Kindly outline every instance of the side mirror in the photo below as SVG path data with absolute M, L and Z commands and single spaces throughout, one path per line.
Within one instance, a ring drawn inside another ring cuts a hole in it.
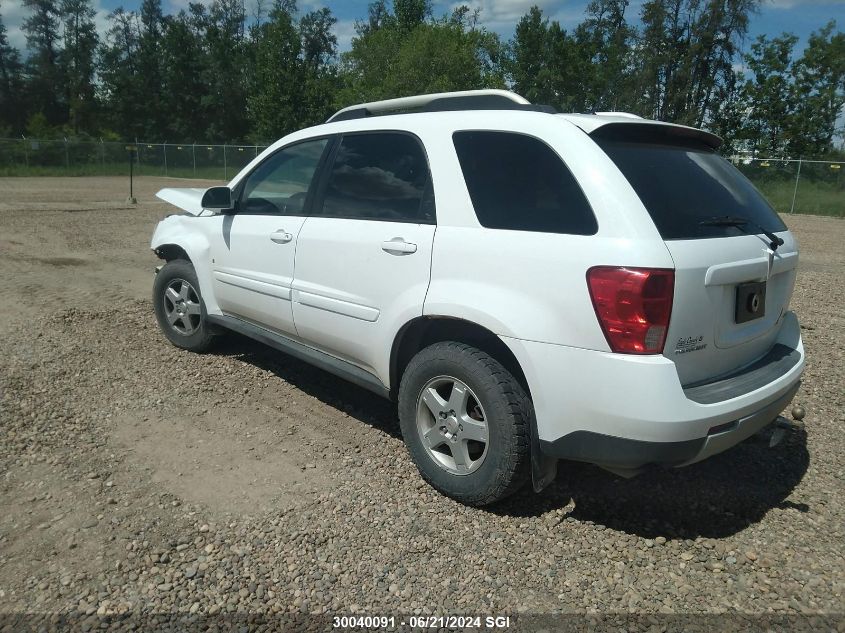
M 234 206 L 232 198 L 232 192 L 230 188 L 226 186 L 217 186 L 209 188 L 205 191 L 201 200 L 201 205 L 203 209 L 216 210 L 220 211 L 232 209 Z

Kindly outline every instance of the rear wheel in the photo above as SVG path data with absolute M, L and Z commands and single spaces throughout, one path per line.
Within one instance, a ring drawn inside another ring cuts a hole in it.
M 178 347 L 197 352 L 203 352 L 209 349 L 214 337 L 207 322 L 205 307 L 199 291 L 199 284 L 193 267 L 190 262 L 181 259 L 168 262 L 158 273 L 154 282 L 153 299 L 157 321 L 161 329 L 170 342 Z
M 425 348 L 412 359 L 402 377 L 399 394 L 400 425 L 409 452 L 423 477 L 438 490 L 463 503 L 480 506 L 495 502 L 514 492 L 527 480 L 529 472 L 529 449 L 528 432 L 532 408 L 529 398 L 519 383 L 499 362 L 484 352 L 463 343 L 443 342 Z

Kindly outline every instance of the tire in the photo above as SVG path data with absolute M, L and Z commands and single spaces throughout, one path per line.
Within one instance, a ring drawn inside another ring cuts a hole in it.
M 520 384 L 499 362 L 483 351 L 459 342 L 440 342 L 425 348 L 413 357 L 401 378 L 398 409 L 402 434 L 410 455 L 424 479 L 444 494 L 466 505 L 483 506 L 501 500 L 519 489 L 529 478 L 529 426 L 533 412 L 531 401 Z
M 190 262 L 182 259 L 175 259 L 164 265 L 156 276 L 153 288 L 153 302 L 158 325 L 168 340 L 177 347 L 200 353 L 207 351 L 212 345 L 214 336 L 208 323 L 206 308 L 199 291 L 199 285 L 194 268 Z

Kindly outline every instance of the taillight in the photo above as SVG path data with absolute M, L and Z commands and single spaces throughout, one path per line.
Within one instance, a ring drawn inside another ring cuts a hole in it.
M 587 273 L 587 281 L 596 315 L 612 351 L 617 353 L 648 354 L 661 353 L 665 343 L 672 307 L 674 284 L 674 271 L 663 269 L 615 267 L 600 266 L 589 269 Z

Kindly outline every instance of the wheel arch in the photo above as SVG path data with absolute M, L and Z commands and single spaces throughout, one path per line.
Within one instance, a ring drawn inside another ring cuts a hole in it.
M 513 352 L 494 332 L 483 326 L 468 320 L 447 316 L 420 316 L 408 322 L 398 331 L 392 346 L 390 358 L 390 394 L 392 399 L 396 399 L 402 374 L 413 356 L 419 351 L 432 344 L 444 341 L 462 342 L 482 350 L 497 360 L 514 376 L 530 397 L 531 391 L 523 369 Z
M 192 264 L 195 270 L 208 314 L 218 314 L 219 310 L 213 291 L 210 250 L 210 245 L 207 237 L 198 225 L 188 224 L 189 221 L 197 222 L 197 218 L 175 215 L 167 218 L 159 223 L 154 232 L 150 245 L 156 256 L 168 262 L 178 259 L 183 259 Z
M 528 395 L 529 401 L 533 401 L 531 390 L 524 371 L 515 354 L 499 336 L 487 328 L 472 321 L 446 316 L 421 316 L 410 321 L 403 326 L 396 335 L 391 351 L 390 364 L 390 398 L 397 400 L 400 379 L 404 370 L 411 359 L 418 351 L 436 342 L 451 340 L 462 342 L 482 350 L 502 364 L 514 377 Z M 532 485 L 535 492 L 539 492 L 555 478 L 557 470 L 557 460 L 542 453 L 539 443 L 536 416 L 532 408 L 532 412 L 529 424 L 529 455 Z
M 187 251 L 180 245 L 173 243 L 166 243 L 158 246 L 153 249 L 156 256 L 168 262 L 177 259 L 183 259 L 193 263 L 193 262 Z

